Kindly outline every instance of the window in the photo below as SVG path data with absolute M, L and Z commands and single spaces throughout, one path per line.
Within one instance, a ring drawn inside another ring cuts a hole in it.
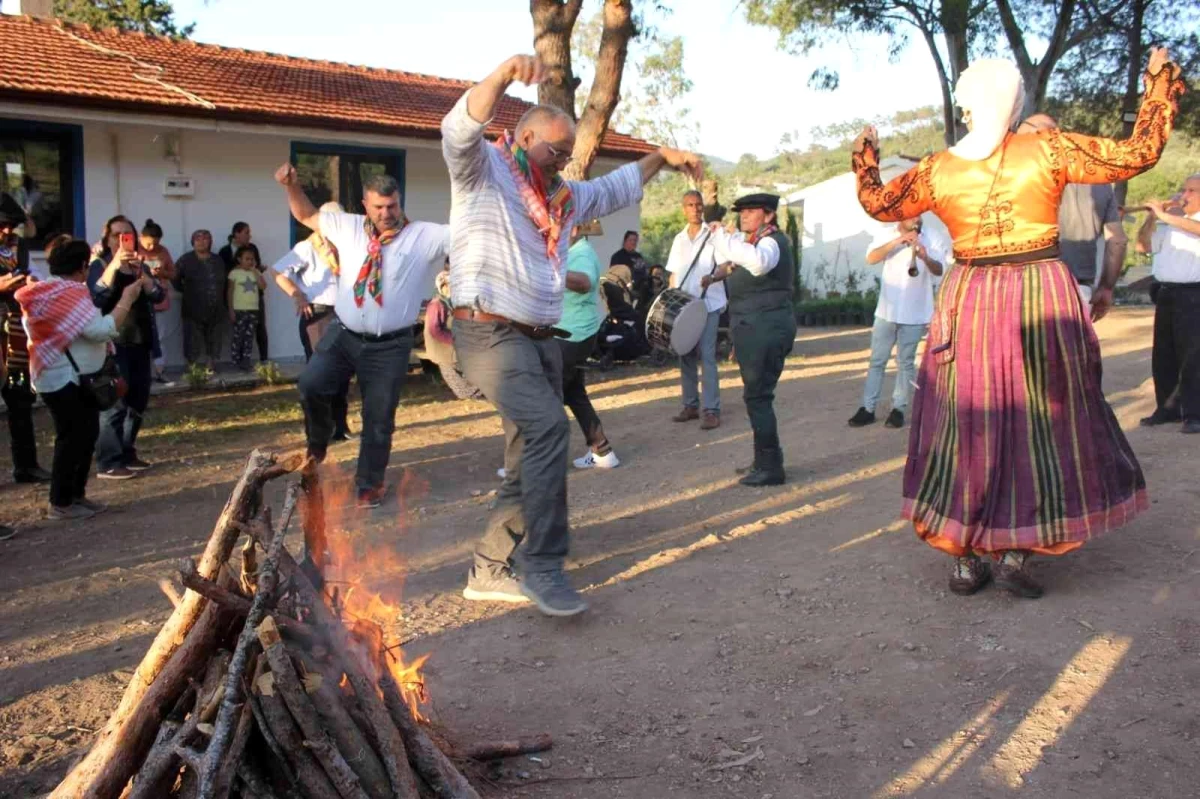
M 35 250 L 53 236 L 66 232 L 81 237 L 85 235 L 83 207 L 82 132 L 78 126 L 0 119 L 0 161 L 3 165 L 3 174 L 0 178 L 0 189 L 9 194 L 23 206 L 36 227 L 31 242 Z
M 294 142 L 292 146 L 292 162 L 296 168 L 300 184 L 311 202 L 318 208 L 326 202 L 337 202 L 350 213 L 361 213 L 362 186 L 364 182 L 375 175 L 388 174 L 396 178 L 404 192 L 405 152 L 401 150 Z M 292 243 L 302 240 L 312 232 L 298 222 L 292 225 Z

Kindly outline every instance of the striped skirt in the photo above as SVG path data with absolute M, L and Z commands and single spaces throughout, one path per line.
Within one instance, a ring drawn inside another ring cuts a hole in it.
M 903 485 L 903 515 L 912 521 L 918 535 L 930 545 L 954 555 L 1026 550 L 1047 554 L 1064 554 L 1100 533 L 1120 526 L 1149 506 L 1142 471 L 1102 392 L 1099 344 L 1071 272 L 1060 260 L 1039 263 L 954 268 L 945 281 L 918 378 Z

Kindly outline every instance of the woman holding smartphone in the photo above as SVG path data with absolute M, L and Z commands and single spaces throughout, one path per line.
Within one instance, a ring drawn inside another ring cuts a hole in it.
M 149 400 L 152 377 L 153 317 L 154 305 L 162 301 L 164 292 L 161 284 L 154 280 L 152 289 L 139 295 L 118 330 L 115 357 L 120 371 L 129 386 L 126 396 L 113 407 L 101 414 L 101 428 L 98 443 L 98 477 L 104 479 L 128 479 L 151 466 L 137 456 L 135 444 Z M 150 272 L 138 255 L 135 227 L 125 216 L 119 215 L 107 220 L 101 244 L 103 248 L 90 264 L 87 281 L 95 304 L 103 314 L 111 314 L 126 287 Z

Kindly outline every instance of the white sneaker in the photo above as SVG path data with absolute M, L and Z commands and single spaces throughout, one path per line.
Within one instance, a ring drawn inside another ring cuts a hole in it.
M 502 480 L 506 478 L 506 469 L 502 467 L 498 469 L 496 473 L 498 478 Z
M 589 450 L 589 452 L 582 457 L 574 460 L 574 467 L 581 469 L 588 469 L 592 468 L 609 469 L 619 467 L 619 461 L 614 452 L 610 450 L 606 455 L 600 456 Z

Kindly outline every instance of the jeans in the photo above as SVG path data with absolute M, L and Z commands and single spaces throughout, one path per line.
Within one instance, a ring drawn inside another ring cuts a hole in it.
M 41 395 L 53 420 L 56 432 L 49 497 L 52 506 L 66 507 L 85 497 L 92 459 L 100 428 L 99 412 L 78 384 L 70 383 L 61 389 Z
M 716 353 L 720 311 L 709 311 L 701 339 L 694 349 L 680 358 L 682 393 L 684 406 L 719 414 L 721 408 L 719 378 Z M 702 371 L 702 397 L 698 390 L 697 371 L 698 363 Z
M 580 367 L 591 354 L 595 346 L 595 335 L 578 342 L 557 339 L 562 355 L 563 385 L 563 400 L 570 409 L 581 429 L 590 450 L 598 455 L 607 455 L 612 449 L 606 437 L 600 420 L 587 394 L 585 379 L 585 371 Z
M 915 360 L 917 348 L 927 331 L 927 324 L 898 324 L 876 317 L 872 332 L 870 362 L 863 393 L 862 407 L 873 414 L 882 389 L 885 370 L 894 346 L 896 350 L 897 374 L 895 380 L 891 407 L 904 412 L 907 408 L 912 383 L 915 377 Z
M 311 305 L 314 314 L 308 318 L 301 316 L 298 323 L 299 335 L 305 355 L 306 362 L 310 361 L 313 354 L 313 344 L 318 342 L 335 319 L 333 306 L 325 305 Z M 331 406 L 335 430 L 335 435 L 348 433 L 348 395 L 351 377 L 347 376 L 343 389 L 331 400 Z
M 111 408 L 101 413 L 98 460 L 98 467 L 102 472 L 124 466 L 137 458 L 135 444 L 149 400 L 152 374 L 150 349 L 148 345 L 117 345 L 115 359 L 121 375 L 126 381 L 128 388 L 126 395 Z
M 522 573 L 560 571 L 568 551 L 567 472 L 570 427 L 563 406 L 562 351 L 556 340 L 529 338 L 508 324 L 477 322 L 458 318 L 453 327 L 456 354 L 465 377 L 491 401 L 501 416 L 506 439 L 505 460 L 506 476 L 501 485 L 484 535 L 475 548 L 475 568 L 493 573 L 515 564 Z
M 0 388 L 0 395 L 3 399 L 7 408 L 7 418 L 14 472 L 28 471 L 38 467 L 38 461 L 32 409 L 35 401 L 35 395 L 31 387 L 28 372 L 23 369 L 12 371 Z
M 414 343 L 411 331 L 386 341 L 372 342 L 360 338 L 335 321 L 320 340 L 298 383 L 304 414 L 308 451 L 319 460 L 324 458 L 335 424 L 332 405 L 351 376 L 356 376 L 362 396 L 362 427 L 355 483 L 358 490 L 382 488 L 390 455 L 395 413 L 407 374 L 409 356 Z
M 1200 283 L 1183 284 L 1161 283 L 1155 309 L 1151 366 L 1158 414 L 1170 417 L 1181 417 L 1185 420 L 1200 420 Z

